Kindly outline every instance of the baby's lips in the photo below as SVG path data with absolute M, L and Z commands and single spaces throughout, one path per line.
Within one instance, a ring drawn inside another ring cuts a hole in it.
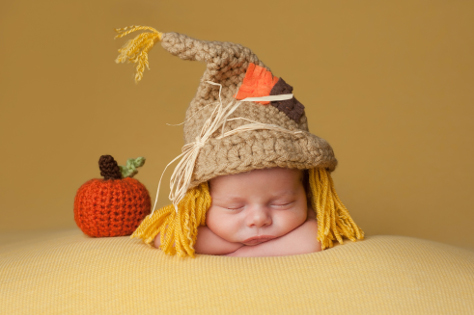
M 258 236 L 255 236 L 247 239 L 242 242 L 244 245 L 251 246 L 260 244 L 276 238 L 276 236 L 266 235 L 262 235 Z

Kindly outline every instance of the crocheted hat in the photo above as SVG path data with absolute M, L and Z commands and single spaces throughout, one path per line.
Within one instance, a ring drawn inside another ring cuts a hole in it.
M 137 63 L 136 83 L 142 79 L 144 68 L 148 66 L 148 52 L 156 42 L 161 41 L 162 47 L 172 54 L 184 60 L 204 61 L 207 67 L 201 79 L 195 96 L 187 109 L 184 124 L 184 145 L 180 156 L 181 160 L 176 167 L 171 178 L 170 199 L 178 212 L 180 202 L 190 190 L 217 176 L 241 173 L 257 169 L 277 167 L 307 170 L 323 170 L 323 180 L 331 185 L 330 197 L 321 197 L 324 202 L 330 200 L 336 202 L 337 196 L 333 190 L 332 181 L 328 174 L 334 170 L 337 164 L 332 148 L 326 141 L 309 132 L 304 107 L 292 94 L 293 88 L 281 78 L 275 77 L 271 71 L 250 49 L 239 44 L 228 42 L 198 40 L 179 33 L 162 33 L 150 27 L 132 26 L 115 30 L 120 34 L 115 37 L 120 38 L 138 30 L 152 31 L 140 34 L 119 50 L 120 54 L 116 59 L 116 63 L 131 62 Z M 334 223 L 329 230 L 324 228 L 326 235 L 333 233 L 332 239 L 340 239 L 336 221 L 328 218 L 318 216 L 327 212 L 319 211 L 317 218 L 327 224 Z M 357 238 L 363 238 L 363 232 L 352 223 L 348 224 Z M 323 247 L 332 246 L 332 242 L 321 240 Z M 332 212 L 332 218 L 337 217 L 338 210 Z M 344 211 L 344 218 L 352 218 Z
M 270 70 L 250 49 L 236 43 L 198 40 L 179 33 L 161 33 L 149 27 L 130 27 L 117 30 L 121 37 L 137 30 L 150 29 L 153 33 L 144 33 L 128 43 L 120 52 L 117 62 L 138 61 L 135 81 L 141 80 L 144 66 L 148 66 L 147 52 L 156 41 L 161 41 L 162 47 L 172 54 L 184 60 L 194 60 L 206 62 L 207 67 L 202 77 L 195 96 L 187 109 L 184 126 L 185 149 L 200 147 L 189 182 L 181 192 L 180 197 L 188 189 L 217 176 L 246 172 L 251 170 L 275 167 L 304 169 L 321 168 L 333 171 L 337 164 L 332 148 L 325 140 L 308 132 L 307 118 L 304 112 L 304 107 L 295 97 L 271 101 L 265 100 L 250 100 L 249 98 L 284 95 L 291 95 L 293 88 L 282 79 L 274 76 Z M 232 113 L 223 119 L 210 130 L 210 116 L 215 118 L 218 105 L 234 104 L 239 100 L 245 100 L 237 107 L 229 107 L 228 112 L 233 109 Z M 171 201 L 177 204 L 180 198 Z M 257 122 L 261 125 L 249 125 Z M 137 49 L 141 44 L 142 50 Z M 175 186 L 174 191 L 180 189 Z M 246 125 L 248 130 L 242 127 Z

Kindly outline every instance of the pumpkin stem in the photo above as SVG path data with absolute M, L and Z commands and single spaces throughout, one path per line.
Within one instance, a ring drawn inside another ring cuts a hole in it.
M 135 159 L 128 159 L 126 163 L 126 166 L 119 166 L 123 178 L 128 177 L 132 177 L 136 174 L 138 173 L 137 167 L 138 168 L 142 166 L 143 166 L 145 162 L 145 158 L 143 157 L 139 157 Z
M 100 173 L 104 178 L 104 180 L 113 179 L 120 179 L 122 178 L 122 174 L 118 165 L 114 158 L 110 155 L 102 155 L 99 160 L 99 166 L 101 173 Z

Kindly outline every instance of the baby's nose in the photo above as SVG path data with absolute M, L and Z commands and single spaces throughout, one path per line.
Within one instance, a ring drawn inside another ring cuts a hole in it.
M 252 210 L 251 208 L 247 217 L 247 222 L 248 226 L 252 227 L 253 226 L 258 227 L 267 226 L 272 224 L 272 218 L 269 210 L 264 207 L 253 207 Z

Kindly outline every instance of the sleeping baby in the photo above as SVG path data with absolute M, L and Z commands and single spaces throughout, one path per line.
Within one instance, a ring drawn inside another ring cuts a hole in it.
M 337 194 L 330 174 L 336 169 L 337 161 L 331 147 L 326 141 L 309 132 L 304 107 L 293 95 L 293 87 L 274 75 L 250 49 L 236 43 L 198 40 L 179 33 L 162 33 L 150 27 L 134 26 L 116 30 L 119 38 L 138 30 L 147 30 L 121 48 L 116 62 L 137 62 L 136 82 L 141 80 L 144 68 L 148 63 L 148 52 L 157 41 L 170 53 L 185 60 L 203 61 L 207 65 L 195 96 L 187 109 L 184 124 L 184 144 L 181 154 L 174 160 L 179 160 L 171 177 L 170 188 L 171 204 L 155 211 L 157 199 L 153 212 L 143 220 L 132 236 L 154 245 L 167 254 L 193 258 L 196 254 L 238 256 L 243 257 L 292 255 L 312 253 L 331 247 L 337 242 L 342 244 L 344 237 L 353 241 L 363 239 L 363 232 L 354 222 Z
M 198 228 L 197 242 L 194 246 L 196 253 L 205 254 L 235 256 L 275 256 L 301 254 L 315 252 L 321 249 L 317 236 L 318 229 L 314 211 L 307 204 L 306 192 L 303 182 L 303 171 L 283 168 L 272 168 L 231 175 L 220 176 L 210 180 L 209 184 L 212 203 L 207 212 L 206 225 Z M 159 247 L 161 238 L 156 237 L 154 246 Z

